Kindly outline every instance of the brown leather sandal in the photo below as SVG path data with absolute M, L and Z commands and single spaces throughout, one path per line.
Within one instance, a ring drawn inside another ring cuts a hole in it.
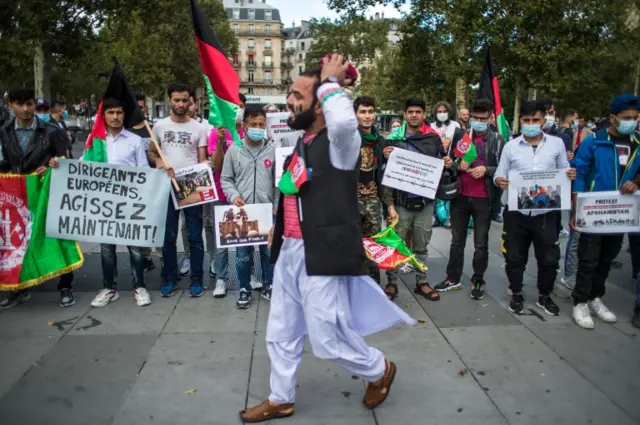
M 382 378 L 376 382 L 368 383 L 365 394 L 362 401 L 365 406 L 370 409 L 377 407 L 385 401 L 389 394 L 390 389 L 395 377 L 397 369 L 395 364 L 386 359 L 385 360 L 385 372 Z
M 295 404 L 284 404 L 274 405 L 270 404 L 269 400 L 266 400 L 258 405 L 246 409 L 240 412 L 240 416 L 243 421 L 247 423 L 257 423 L 273 419 L 291 417 L 295 411 Z
M 424 282 L 426 283 L 417 284 L 414 293 L 418 294 L 422 296 L 431 301 L 436 301 L 440 300 L 440 295 L 437 291 L 432 288 L 428 282 Z
M 398 288 L 396 285 L 392 284 L 387 284 L 384 289 L 384 292 L 387 296 L 390 301 L 393 301 L 398 295 Z

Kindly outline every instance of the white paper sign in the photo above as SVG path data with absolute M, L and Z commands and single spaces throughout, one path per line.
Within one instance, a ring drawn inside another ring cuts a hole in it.
M 205 163 L 183 168 L 175 170 L 175 179 L 179 188 L 179 192 L 176 192 L 175 188 L 172 184 L 171 194 L 175 209 L 180 209 L 211 202 L 218 200 L 218 195 L 215 186 L 211 167 Z
M 275 161 L 276 166 L 275 173 L 275 187 L 278 187 L 279 182 L 281 178 L 284 173 L 283 167 L 286 159 L 289 155 L 291 155 L 295 147 L 294 145 L 290 147 L 277 147 L 275 153 L 276 156 Z
M 299 138 L 304 133 L 301 131 L 293 130 L 288 126 L 287 121 L 290 115 L 287 111 L 282 113 L 268 113 L 266 121 L 267 137 L 275 143 L 276 147 L 291 147 L 295 146 Z
M 508 207 L 510 211 L 541 211 L 567 210 L 571 209 L 571 182 L 567 175 L 567 169 L 557 169 L 553 170 L 523 171 L 510 171 L 508 177 L 509 181 L 508 194 Z
M 399 148 L 394 148 L 388 160 L 382 183 L 382 185 L 413 194 L 425 197 L 431 199 L 435 198 L 444 167 L 444 160 Z
M 268 243 L 268 235 L 273 222 L 273 205 L 269 203 L 265 204 L 248 204 L 242 207 L 238 207 L 231 205 L 216 206 L 214 212 L 214 219 L 215 235 L 218 248 L 223 248 L 247 246 L 264 245 Z
M 580 232 L 589 233 L 603 233 L 608 234 L 634 232 L 640 232 L 640 194 L 624 195 L 617 191 L 612 191 L 608 192 L 600 192 L 580 193 L 577 198 L 576 213 L 576 218 L 575 223 Z
M 164 240 L 170 180 L 165 171 L 147 168 L 112 165 L 101 163 L 70 160 L 59 160 L 59 168 L 52 170 L 46 226 L 46 235 L 52 238 L 111 244 L 128 245 L 142 247 L 162 247 Z

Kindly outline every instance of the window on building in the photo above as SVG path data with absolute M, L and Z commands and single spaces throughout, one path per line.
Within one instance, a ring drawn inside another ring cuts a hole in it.
M 254 26 L 253 24 L 249 24 L 248 28 L 248 32 L 251 34 L 255 33 L 254 32 Z
M 239 62 L 239 55 L 237 54 L 235 54 L 233 58 L 233 62 L 234 64 L 238 64 Z
M 254 94 L 254 88 L 252 87 L 250 87 L 246 90 L 248 90 L 247 93 L 250 94 Z
M 248 39 L 248 48 L 249 48 L 253 49 L 254 47 L 254 39 Z
M 240 10 L 238 9 L 233 9 L 233 19 L 239 19 L 240 17 Z
M 239 30 L 239 26 L 238 24 L 234 24 L 233 27 L 234 34 L 238 34 Z
M 267 49 L 271 49 L 272 45 L 271 47 L 271 39 L 265 39 L 265 48 Z
M 254 82 L 254 72 L 253 70 L 249 70 L 248 73 L 248 81 L 250 82 Z
M 301 42 L 301 50 L 304 51 L 305 49 L 305 42 Z
M 255 11 L 254 9 L 250 9 L 248 12 L 248 19 L 251 20 L 255 20 Z
M 252 65 L 255 63 L 254 60 L 254 56 L 253 54 L 249 54 L 248 57 L 248 62 L 251 66 Z
M 303 55 L 301 54 L 300 53 L 298 59 L 301 60 L 303 59 Z
M 264 57 L 265 63 L 265 65 L 270 66 L 272 65 L 272 56 L 266 56 Z
M 271 33 L 271 27 L 270 25 L 266 25 L 265 29 L 265 33 L 266 35 L 270 35 Z
M 303 66 L 299 66 L 299 72 L 297 73 L 301 74 L 303 72 L 302 67 Z
M 265 71 L 265 82 L 270 83 L 272 80 L 271 72 L 269 71 Z
M 272 20 L 272 11 L 270 10 L 265 10 L 265 20 L 270 21 Z

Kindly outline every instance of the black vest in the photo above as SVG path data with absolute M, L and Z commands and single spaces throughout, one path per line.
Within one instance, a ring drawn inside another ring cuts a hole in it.
M 325 129 L 308 145 L 303 144 L 302 137 L 298 141 L 295 151 L 301 153 L 308 168 L 312 169 L 310 181 L 303 185 L 298 195 L 302 211 L 298 211 L 304 244 L 307 273 L 311 276 L 357 276 L 366 274 L 365 263 L 366 257 L 362 241 L 361 221 L 358 207 L 357 194 L 358 170 L 340 170 L 331 165 L 329 149 L 330 143 Z M 271 262 L 276 263 L 283 243 L 284 225 L 284 195 L 280 197 L 271 251 Z

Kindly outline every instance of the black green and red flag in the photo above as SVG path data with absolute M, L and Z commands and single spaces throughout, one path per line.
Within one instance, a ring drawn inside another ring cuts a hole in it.
M 102 99 L 99 104 L 95 122 L 91 132 L 85 144 L 83 156 L 83 160 L 87 161 L 107 163 L 106 134 L 106 126 L 102 112 L 104 99 L 111 98 L 119 100 L 123 103 L 124 115 L 124 128 L 129 128 L 145 120 L 144 116 L 137 103 L 136 98 L 132 90 L 127 81 L 121 66 L 116 57 L 113 58 L 115 64 L 109 82 Z
M 222 127 L 228 129 L 237 145 L 241 147 L 241 141 L 236 129 L 236 115 L 241 103 L 239 95 L 240 79 L 227 57 L 222 46 L 208 22 L 197 0 L 191 0 L 191 7 L 196 43 L 199 54 L 205 84 L 209 100 L 209 123 L 217 128 Z
M 478 99 L 482 98 L 489 99 L 493 102 L 496 125 L 499 133 L 505 140 L 509 140 L 510 129 L 502 107 L 498 80 L 493 63 L 491 52 L 491 46 L 487 46 L 486 55 L 477 95 Z

